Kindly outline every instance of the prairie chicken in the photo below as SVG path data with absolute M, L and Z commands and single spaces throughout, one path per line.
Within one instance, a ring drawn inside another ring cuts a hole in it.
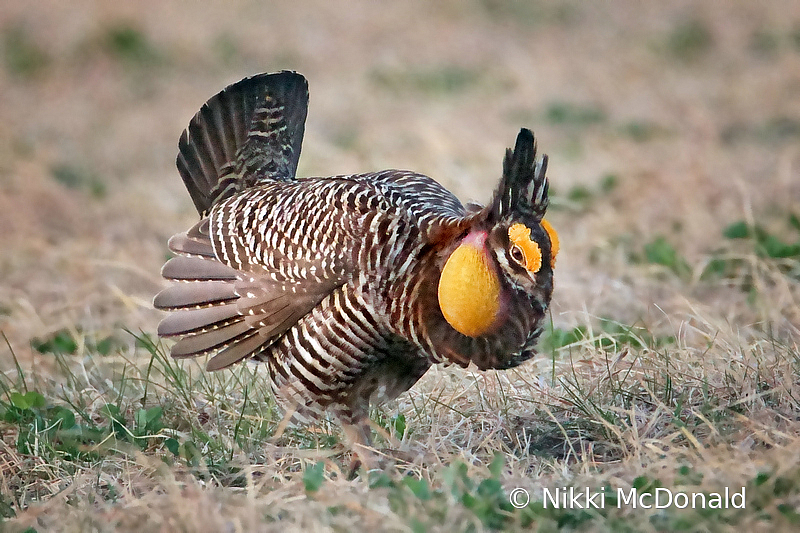
M 172 312 L 158 325 L 159 336 L 181 338 L 170 351 L 177 358 L 213 354 L 206 369 L 219 370 L 247 358 L 267 363 L 276 398 L 297 422 L 310 421 L 327 411 L 337 416 L 352 447 L 370 444 L 369 402 L 390 400 L 411 387 L 435 363 L 475 364 L 480 370 L 512 368 L 533 357 L 553 288 L 553 268 L 558 246 L 557 235 L 543 217 L 548 204 L 547 156 L 537 161 L 533 134 L 522 128 L 513 149 L 506 152 L 501 180 L 489 205 L 464 207 L 455 196 L 426 175 L 399 170 L 320 178 L 296 178 L 308 101 L 307 80 L 300 74 L 286 71 L 249 77 L 224 89 L 200 108 L 179 140 L 178 170 L 202 219 L 190 229 L 169 239 L 169 249 L 178 254 L 163 265 L 162 276 L 175 282 L 156 296 L 154 307 Z

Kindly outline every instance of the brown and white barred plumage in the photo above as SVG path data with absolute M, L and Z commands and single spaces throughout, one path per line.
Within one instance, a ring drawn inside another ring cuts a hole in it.
M 308 101 L 306 80 L 297 73 L 283 72 L 244 79 L 212 98 L 195 117 L 179 142 L 178 167 L 202 219 L 193 228 L 170 239 L 169 246 L 177 255 L 163 267 L 164 278 L 178 281 L 155 297 L 155 307 L 173 312 L 159 325 L 159 335 L 182 337 L 172 348 L 174 358 L 213 354 L 207 369 L 216 371 L 249 357 L 267 363 L 277 398 L 296 418 L 310 420 L 328 410 L 339 417 L 352 439 L 368 444 L 367 418 L 370 400 L 391 399 L 410 388 L 433 363 L 475 364 L 480 369 L 513 367 L 532 357 L 552 290 L 551 236 L 540 224 L 547 205 L 546 157 L 536 162 L 533 136 L 522 129 L 513 152 L 507 152 L 502 179 L 491 204 L 467 211 L 453 195 L 429 177 L 397 170 L 326 178 L 295 178 Z M 470 336 L 455 330 L 442 314 L 437 288 L 444 265 L 453 252 L 467 241 L 493 263 L 487 270 L 500 281 L 496 312 L 482 334 Z M 509 236 L 512 223 L 529 228 L 531 245 L 540 251 L 544 266 L 534 273 L 523 268 Z

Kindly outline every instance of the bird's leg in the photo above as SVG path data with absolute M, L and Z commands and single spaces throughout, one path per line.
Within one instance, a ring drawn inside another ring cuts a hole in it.
M 351 421 L 342 420 L 342 427 L 345 439 L 354 454 L 349 466 L 350 478 L 354 477 L 358 469 L 362 467 L 367 471 L 374 469 L 379 467 L 379 458 L 372 446 L 371 430 L 368 417 L 359 417 Z

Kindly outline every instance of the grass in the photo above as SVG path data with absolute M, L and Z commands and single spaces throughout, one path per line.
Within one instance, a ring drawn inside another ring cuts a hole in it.
M 482 81 L 480 72 L 452 64 L 448 64 L 437 67 L 398 69 L 377 69 L 370 75 L 376 86 L 395 93 L 408 91 L 435 96 L 443 96 L 465 92 L 475 87 Z
M 582 213 L 592 208 L 602 208 L 602 202 L 608 200 L 609 195 L 616 189 L 619 179 L 617 175 L 613 173 L 607 173 L 600 178 L 596 187 L 591 187 L 581 184 L 572 186 L 563 197 L 554 186 L 550 186 L 549 190 L 550 202 L 551 202 L 550 209 L 554 211 L 563 210 L 567 210 L 576 213 Z
M 689 18 L 677 21 L 665 40 L 665 49 L 672 57 L 680 61 L 687 62 L 692 62 L 697 60 L 706 54 L 714 46 L 714 38 L 712 33 L 708 26 L 703 20 L 696 18 Z
M 305 527 L 311 508 L 318 514 L 314 527 L 344 528 L 372 523 L 410 531 L 559 529 L 692 530 L 735 524 L 759 527 L 797 524 L 800 483 L 795 430 L 800 384 L 783 376 L 796 376 L 800 359 L 797 346 L 770 335 L 709 329 L 702 317 L 687 317 L 680 330 L 664 336 L 644 326 L 605 319 L 566 330 L 552 327 L 540 344 L 546 359 L 507 373 L 432 372 L 405 399 L 372 416 L 387 432 L 378 447 L 397 457 L 392 467 L 346 479 L 347 451 L 340 445 L 336 427 L 295 428 L 277 436 L 280 421 L 262 371 L 246 364 L 226 372 L 207 374 L 196 361 L 173 361 L 149 335 L 128 333 L 123 344 L 83 333 L 62 331 L 35 344 L 42 358 L 53 358 L 59 371 L 46 379 L 18 368 L 0 381 L 0 416 L 3 440 L 0 512 L 21 530 L 80 529 L 111 530 L 130 527 L 131 513 L 116 514 L 114 510 L 136 504 L 143 527 L 156 527 L 156 520 L 178 520 L 185 514 L 175 498 L 203 506 L 214 500 L 221 508 L 213 527 L 229 527 L 241 520 Z M 746 488 L 748 509 L 635 509 L 617 504 L 618 490 L 654 491 L 656 487 L 710 495 L 729 487 Z M 543 488 L 584 487 L 607 494 L 605 509 L 556 509 L 543 498 Z M 530 504 L 514 508 L 510 494 L 519 487 L 529 492 Z
M 124 22 L 118 23 L 107 29 L 103 42 L 104 48 L 114 57 L 130 66 L 145 66 L 149 64 L 158 64 L 163 60 L 162 55 L 144 32 L 133 24 Z
M 102 199 L 106 194 L 106 187 L 105 183 L 92 174 L 81 168 L 70 164 L 60 164 L 54 166 L 51 170 L 54 179 L 66 187 L 75 190 L 84 190 L 90 194 L 93 198 Z
M 21 25 L 5 27 L 2 32 L 2 49 L 6 71 L 22 78 L 31 78 L 42 74 L 50 63 L 50 58 L 47 52 L 31 35 L 25 26 Z
M 589 106 L 583 106 L 561 102 L 552 102 L 547 107 L 545 111 L 545 120 L 551 124 L 557 125 L 586 126 L 597 123 L 602 123 L 606 118 L 604 113 L 600 108 Z
M 779 146 L 793 142 L 800 136 L 800 120 L 794 117 L 786 116 L 777 116 L 755 124 L 734 123 L 724 128 L 720 135 L 722 142 L 733 144 L 742 144 L 742 141 L 747 141 L 761 143 L 768 146 Z
M 785 4 L 715 6 L 691 1 L 671 9 L 624 0 L 600 8 L 589 3 L 480 2 L 380 6 L 365 1 L 349 11 L 318 1 L 261 7 L 249 2 L 189 9 L 169 2 L 146 11 L 102 1 L 94 12 L 54 3 L 49 10 L 8 7 L 0 35 L 5 105 L 0 106 L 0 190 L 0 531 L 640 531 L 792 531 L 800 525 L 800 273 L 797 168 L 798 114 L 784 97 L 796 89 L 800 11 Z M 337 425 L 324 421 L 313 427 L 283 427 L 263 367 L 243 365 L 210 375 L 199 360 L 174 361 L 154 334 L 159 315 L 151 307 L 169 235 L 197 220 L 174 167 L 175 142 L 189 118 L 214 91 L 247 74 L 282 68 L 297 68 L 310 78 L 311 102 L 301 165 L 308 176 L 396 166 L 422 170 L 470 200 L 487 200 L 498 179 L 503 150 L 519 127 L 532 127 L 550 163 L 552 201 L 548 215 L 562 236 L 553 304 L 537 358 L 517 369 L 498 373 L 435 367 L 410 392 L 372 412 L 378 451 L 387 456 L 384 469 L 349 477 L 350 456 Z M 746 508 L 637 507 L 619 502 L 631 492 L 711 495 L 746 491 Z M 570 489 L 604 495 L 604 508 L 555 508 L 544 492 Z

